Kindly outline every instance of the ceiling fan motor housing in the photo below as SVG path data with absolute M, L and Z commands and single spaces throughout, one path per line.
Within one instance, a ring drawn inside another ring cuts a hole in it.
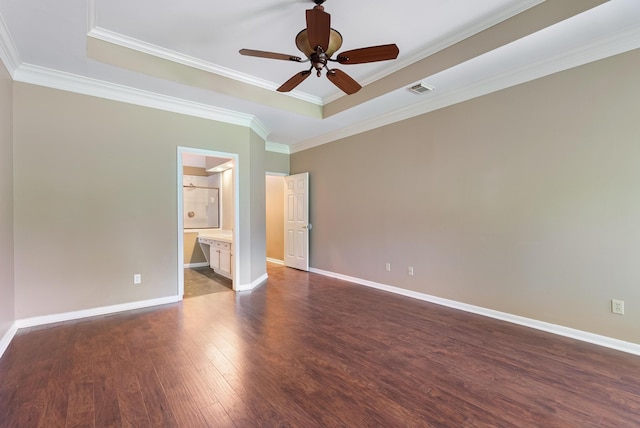
M 295 43 L 297 47 L 307 58 L 311 59 L 311 56 L 316 53 L 316 47 L 310 47 L 307 29 L 302 29 L 297 35 L 295 39 Z M 329 44 L 325 54 L 330 57 L 342 46 L 343 40 L 342 36 L 336 29 L 330 28 Z
M 310 61 L 317 72 L 318 77 L 319 77 L 323 68 L 325 68 L 329 59 L 342 45 L 343 40 L 341 35 L 336 29 L 330 29 L 329 44 L 326 52 L 319 47 L 310 47 L 307 29 L 302 29 L 297 35 L 295 41 L 297 47 Z

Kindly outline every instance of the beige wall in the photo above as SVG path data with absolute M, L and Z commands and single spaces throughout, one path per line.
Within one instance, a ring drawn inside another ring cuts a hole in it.
M 266 254 L 268 258 L 281 261 L 284 261 L 284 180 L 282 176 L 266 175 L 266 182 Z
M 188 264 L 205 263 L 207 262 L 206 258 L 198 241 L 198 232 L 184 232 L 183 248 L 184 254 L 184 264 Z
M 265 169 L 267 172 L 279 174 L 289 174 L 290 162 L 290 156 L 287 154 L 280 153 L 268 151 L 265 154 Z
M 14 254 L 13 249 L 14 235 L 13 230 L 14 226 L 13 207 L 13 146 L 12 142 L 13 126 L 12 114 L 13 86 L 11 78 L 4 66 L 0 61 L 0 340 L 6 334 L 13 324 L 15 319 L 14 304 Z
M 14 83 L 14 181 L 16 317 L 23 318 L 79 310 L 176 295 L 178 280 L 177 217 L 177 146 L 211 150 L 238 154 L 242 175 L 250 175 L 251 158 L 256 156 L 255 134 L 248 128 L 137 106 L 20 83 Z M 240 266 L 236 279 L 239 284 L 249 284 L 265 273 L 264 256 L 261 271 L 252 260 L 264 254 L 264 230 L 254 229 L 250 218 L 240 221 L 241 247 L 248 261 Z M 264 202 L 258 214 L 250 204 L 254 192 L 264 195 L 264 185 L 252 188 L 250 180 L 240 181 L 240 212 L 264 217 Z M 134 286 L 131 279 L 136 272 L 142 274 L 142 284 Z
M 534 81 L 444 109 L 292 155 L 291 173 L 310 171 L 312 237 L 310 253 L 313 267 L 629 341 L 640 344 L 640 199 L 638 191 L 640 187 L 640 80 L 637 76 L 640 51 L 631 52 Z M 610 313 L 610 298 L 625 300 L 627 311 L 623 316 Z M 415 276 L 407 276 L 407 266 L 414 266 Z M 385 262 L 391 262 L 392 272 L 385 272 Z
M 257 190 L 251 194 L 249 215 L 251 227 L 249 234 L 255 234 L 264 238 L 262 248 L 254 248 L 251 260 L 252 271 L 255 278 L 266 273 L 266 232 L 265 209 L 266 204 L 265 191 L 265 164 L 266 154 L 264 141 L 255 133 L 251 132 L 250 160 L 251 166 L 248 170 L 250 174 L 250 184 L 251 188 Z
M 235 214 L 234 205 L 234 191 L 233 176 L 234 172 L 233 169 L 229 169 L 221 173 L 220 196 L 221 205 L 220 209 L 221 215 L 221 229 L 226 230 L 230 230 L 234 229 Z

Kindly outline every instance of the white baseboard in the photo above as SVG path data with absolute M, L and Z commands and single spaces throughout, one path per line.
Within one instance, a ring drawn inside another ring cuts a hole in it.
M 4 334 L 0 340 L 0 359 L 4 353 L 5 352 L 16 333 L 18 329 L 16 322 L 14 322 L 7 332 Z
M 267 262 L 268 262 L 280 265 L 284 265 L 284 261 L 282 260 L 275 259 L 271 258 L 266 258 Z
M 198 262 L 200 263 L 196 263 L 184 264 L 184 268 L 191 268 L 204 267 L 208 267 L 210 263 L 206 262 Z
M 155 306 L 178 302 L 182 300 L 178 295 L 154 299 L 127 303 L 90 309 L 71 312 L 48 315 L 17 320 L 15 323 L 18 328 L 24 328 L 54 323 L 89 317 L 102 315 Z
M 237 286 L 234 285 L 234 291 L 238 292 L 245 291 L 250 291 L 256 288 L 266 282 L 268 278 L 268 276 L 265 272 L 265 274 L 251 283 L 249 284 L 240 284 Z
M 321 275 L 343 280 L 357 284 L 432 303 L 516 324 L 559 335 L 640 356 L 640 344 L 632 343 L 567 327 L 498 311 L 426 294 L 374 282 L 318 269 L 312 267 L 309 271 Z

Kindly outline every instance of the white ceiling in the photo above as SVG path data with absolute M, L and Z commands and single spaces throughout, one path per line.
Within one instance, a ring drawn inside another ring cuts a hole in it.
M 71 77 L 85 86 L 105 82 L 143 94 L 160 94 L 165 101 L 206 108 L 250 118 L 266 139 L 280 149 L 296 151 L 454 103 L 588 62 L 640 47 L 640 0 L 613 0 L 542 29 L 537 29 L 433 73 L 422 75 L 413 82 L 394 81 L 404 70 L 465 39 L 481 38 L 473 35 L 521 13 L 531 13 L 546 2 L 535 0 L 404 0 L 400 8 L 397 2 L 362 0 L 327 0 L 324 5 L 332 20 L 332 27 L 343 33 L 344 43 L 340 51 L 395 42 L 401 50 L 397 60 L 339 67 L 366 87 L 350 101 L 324 77 L 311 76 L 290 95 L 275 94 L 275 88 L 298 72 L 306 68 L 306 64 L 242 56 L 237 51 L 244 48 L 299 55 L 293 38 L 305 25 L 305 10 L 314 6 L 311 0 L 209 1 L 199 0 L 97 0 L 56 2 L 48 0 L 0 0 L 0 55 L 16 80 L 68 88 L 54 81 Z M 140 70 L 135 65 L 144 53 L 211 73 L 211 85 L 204 85 Z M 92 38 L 127 48 L 127 56 L 121 55 L 117 64 L 88 53 L 88 40 Z M 325 117 L 303 114 L 281 106 L 300 101 L 314 106 L 343 105 L 335 113 Z M 435 91 L 422 95 L 412 94 L 405 87 L 422 80 L 436 87 Z M 225 89 L 215 76 L 229 77 L 243 86 L 235 93 Z M 260 91 L 248 97 L 244 94 L 265 89 L 272 102 Z M 560 0 L 577 4 L 585 0 Z

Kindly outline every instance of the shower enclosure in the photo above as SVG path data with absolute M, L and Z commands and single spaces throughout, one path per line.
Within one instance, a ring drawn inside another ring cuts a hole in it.
M 219 188 L 212 186 L 215 184 L 213 177 L 194 176 L 183 175 L 183 207 L 184 229 L 193 229 L 220 228 L 220 223 Z

